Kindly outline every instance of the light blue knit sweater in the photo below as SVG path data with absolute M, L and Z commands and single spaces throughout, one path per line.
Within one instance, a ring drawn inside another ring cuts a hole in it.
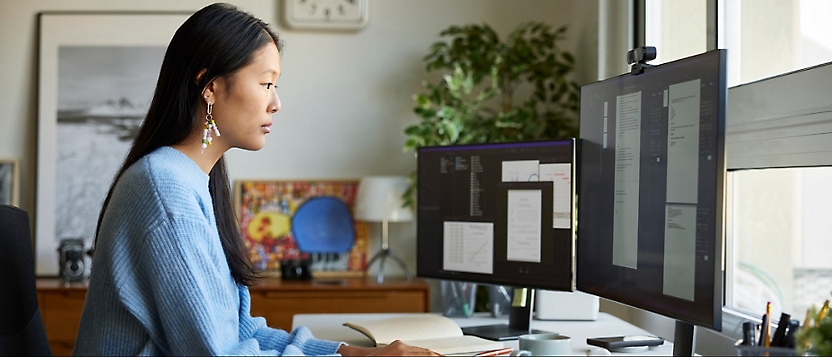
M 131 166 L 118 181 L 102 223 L 92 266 L 91 278 L 74 351 L 75 355 L 314 355 L 335 354 L 340 343 L 314 339 L 308 329 L 301 327 L 291 333 L 267 327 L 264 317 L 250 317 L 250 297 L 248 289 L 237 285 L 232 277 L 220 243 L 208 187 L 209 177 L 187 156 L 173 148 L 163 147 L 149 154 Z

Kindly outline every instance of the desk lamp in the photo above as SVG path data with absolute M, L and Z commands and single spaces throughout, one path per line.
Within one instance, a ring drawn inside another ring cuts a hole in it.
M 376 176 L 362 178 L 358 189 L 354 215 L 357 220 L 382 223 L 382 243 L 381 250 L 372 257 L 368 263 L 367 270 L 377 261 L 379 261 L 378 283 L 383 283 L 385 262 L 388 257 L 398 264 L 406 275 L 408 280 L 413 279 L 411 274 L 402 260 L 389 249 L 388 222 L 403 222 L 412 220 L 413 215 L 410 209 L 403 207 L 402 195 L 407 188 L 408 184 L 405 177 Z

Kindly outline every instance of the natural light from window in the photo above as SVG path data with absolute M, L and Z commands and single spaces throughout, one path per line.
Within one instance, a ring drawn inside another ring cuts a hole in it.
M 753 315 L 763 312 L 767 302 L 771 300 L 776 317 L 783 311 L 789 313 L 795 318 L 802 319 L 805 311 L 813 305 L 819 307 L 832 291 L 832 260 L 829 255 L 832 239 L 832 167 L 816 167 L 812 168 L 788 168 L 734 171 L 728 177 L 729 188 L 728 199 L 729 203 L 728 248 L 727 305 Z
M 828 16 L 832 11 L 832 1 L 823 0 L 726 0 L 719 2 L 718 8 L 721 15 L 719 20 L 718 41 L 719 47 L 728 49 L 729 67 L 728 83 L 729 87 L 770 77 L 832 61 L 832 23 Z
M 664 63 L 705 52 L 707 47 L 706 24 L 706 0 L 698 0 L 669 1 L 663 0 L 645 0 L 645 17 L 646 21 L 645 40 L 645 45 L 656 47 L 657 51 L 657 58 L 649 63 L 654 64 Z

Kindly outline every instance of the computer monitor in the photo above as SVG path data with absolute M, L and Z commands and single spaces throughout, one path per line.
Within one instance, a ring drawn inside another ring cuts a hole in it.
M 677 319 L 674 353 L 692 354 L 694 324 L 721 331 L 724 190 L 725 166 L 726 51 L 716 50 L 646 69 L 639 75 L 626 74 L 584 86 L 581 90 L 578 224 L 576 277 L 578 290 Z
M 573 220 L 575 139 L 564 140 L 423 147 L 418 149 L 417 220 L 417 275 L 421 277 L 517 287 L 513 298 L 524 305 L 509 310 L 509 324 L 463 329 L 464 333 L 497 340 L 510 339 L 529 332 L 533 300 L 533 288 L 567 291 L 573 290 L 573 268 L 574 224 Z

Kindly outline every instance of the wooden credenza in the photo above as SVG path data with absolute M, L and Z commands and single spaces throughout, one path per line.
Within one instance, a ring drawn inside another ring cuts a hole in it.
M 405 279 L 386 278 L 383 284 L 378 284 L 372 278 L 347 278 L 343 279 L 320 279 L 309 281 L 294 281 L 275 279 L 263 279 L 257 285 L 250 288 L 252 316 L 264 316 L 271 327 L 285 329 L 291 329 L 293 314 L 306 313 L 359 313 L 382 312 L 428 312 L 430 299 L 429 287 L 424 281 L 417 279 L 409 282 Z M 74 283 L 66 286 L 58 279 L 42 278 L 37 280 L 38 299 L 48 339 L 54 355 L 70 355 L 78 329 L 87 289 L 86 283 Z

